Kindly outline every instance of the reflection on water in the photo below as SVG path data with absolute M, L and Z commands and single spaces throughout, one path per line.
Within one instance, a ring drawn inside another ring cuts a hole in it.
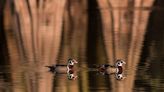
M 0 73 L 0 92 L 78 92 L 150 92 L 164 92 L 164 76 L 163 72 L 164 68 L 164 17 L 163 19 L 164 13 L 163 9 L 164 7 L 164 0 L 152 0 L 148 1 L 140 0 L 124 0 L 125 3 L 118 0 L 77 0 L 70 0 L 70 2 L 51 0 L 53 1 L 41 0 L 35 0 L 41 3 L 32 2 L 32 0 L 22 1 L 17 2 L 12 0 L 1 0 L 0 3 Z M 113 65 L 117 59 L 122 59 L 126 62 L 125 69 L 125 79 L 120 81 L 115 78 L 115 74 L 107 75 L 101 74 L 93 69 L 92 65 L 110 64 Z M 76 67 L 78 78 L 75 80 L 68 80 L 67 74 L 54 74 L 49 72 L 46 66 L 56 64 L 66 64 L 68 59 L 69 58 L 74 58 L 79 62 Z M 136 10 L 136 7 L 143 7 Z M 144 7 L 148 7 L 145 11 Z M 156 8 L 150 8 L 152 7 L 158 7 Z M 120 6 L 120 8 L 116 7 Z
M 159 17 L 164 15 L 164 13 L 160 11 L 153 11 L 151 14 L 148 26 L 148 30 L 146 36 L 145 35 L 145 40 L 143 49 L 142 53 L 141 60 L 137 68 L 137 75 L 135 81 L 135 88 L 134 88 L 137 92 L 140 91 L 153 91 L 155 92 L 164 91 L 164 76 L 162 72 L 163 72 L 164 68 L 164 63 L 163 65 L 164 57 L 164 52 L 163 54 L 164 48 L 164 31 L 160 31 L 164 29 L 163 28 L 164 19 L 159 18 Z M 160 21 L 160 24 L 156 25 L 156 23 L 159 23 Z M 156 14 L 158 15 L 155 15 Z

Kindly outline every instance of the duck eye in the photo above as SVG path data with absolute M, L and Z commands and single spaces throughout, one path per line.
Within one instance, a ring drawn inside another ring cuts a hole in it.
M 71 79 L 70 75 L 68 78 L 69 79 Z
M 72 63 L 72 60 L 70 60 L 69 63 Z

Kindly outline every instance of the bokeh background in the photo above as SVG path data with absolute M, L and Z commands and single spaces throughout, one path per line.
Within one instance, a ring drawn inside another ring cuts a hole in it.
M 0 0 L 0 92 L 163 92 L 164 90 L 164 12 L 164 0 Z M 115 79 L 113 75 L 105 76 L 96 74 L 87 70 L 92 64 L 103 64 L 105 63 L 114 64 L 116 59 L 122 59 L 126 61 L 125 71 L 126 79 L 119 81 Z M 82 70 L 78 72 L 78 79 L 74 81 L 67 80 L 66 74 L 54 76 L 43 66 L 57 64 L 66 64 L 68 58 L 74 58 L 79 62 L 77 66 Z

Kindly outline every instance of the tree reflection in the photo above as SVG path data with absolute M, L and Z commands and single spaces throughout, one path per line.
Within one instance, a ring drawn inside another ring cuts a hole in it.
M 153 10 L 150 14 L 149 20 L 148 24 L 147 29 L 148 30 L 146 35 L 145 38 L 144 46 L 142 51 L 141 62 L 139 63 L 136 80 L 135 83 L 136 89 L 134 90 L 138 91 L 141 89 L 147 91 L 151 91 L 149 90 L 156 91 L 162 91 L 162 85 L 164 85 L 160 82 L 162 82 L 164 77 L 162 72 L 164 68 L 162 63 L 164 59 L 163 60 L 164 52 L 163 54 L 164 40 L 164 26 L 163 28 L 164 19 L 161 17 L 164 15 L 163 11 L 156 9 L 157 10 Z M 154 4 L 153 6 L 155 7 L 159 7 L 164 8 L 163 5 L 163 1 L 157 0 Z M 142 85 L 139 85 L 139 82 L 142 83 Z M 142 70 L 140 69 L 141 67 L 142 69 Z
M 78 92 L 100 91 L 127 92 L 132 92 L 134 87 L 139 88 L 143 88 L 136 83 L 139 82 L 146 82 L 146 89 L 151 88 L 153 84 L 154 86 L 164 85 L 159 81 L 162 81 L 161 72 L 162 65 L 159 63 L 154 64 L 153 61 L 163 62 L 163 43 L 159 43 L 163 41 L 163 26 L 162 28 L 163 20 L 163 12 L 157 10 L 151 7 L 154 0 L 112 0 L 1 0 L 0 7 L 0 21 L 1 19 L 0 26 L 0 40 L 3 45 L 0 46 L 1 53 L 0 58 L 3 62 L 0 63 L 3 66 L 9 65 L 10 69 L 3 68 L 1 81 L 3 86 L 5 80 L 13 85 L 12 88 L 13 92 L 65 92 L 69 91 Z M 118 81 L 112 76 L 106 76 L 104 77 L 96 76 L 94 72 L 89 73 L 87 70 L 93 64 L 103 64 L 105 63 L 114 64 L 116 59 L 123 59 L 127 63 L 125 68 L 128 72 L 126 80 Z M 73 58 L 79 61 L 78 68 L 80 72 L 78 72 L 79 77 L 78 80 L 72 82 L 67 80 L 66 75 L 54 77 L 54 76 L 46 71 L 45 65 L 60 64 L 65 64 L 68 58 Z M 157 0 L 154 4 L 155 7 L 163 8 L 163 0 Z M 140 76 L 146 72 L 150 73 L 141 77 Z M 139 66 L 137 73 L 136 71 L 137 65 Z M 3 72 L 7 70 L 9 74 Z M 151 67 L 149 69 L 144 67 Z M 143 69 L 139 69 L 141 66 Z M 150 69 L 153 72 L 149 72 Z M 152 81 L 148 81 L 149 78 Z M 135 82 L 137 86 L 134 86 Z M 139 75 L 140 79 L 137 78 Z M 154 31 L 159 30 L 161 31 Z

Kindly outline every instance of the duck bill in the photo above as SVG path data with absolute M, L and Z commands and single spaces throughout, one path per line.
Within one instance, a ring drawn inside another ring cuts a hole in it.
M 79 77 L 77 76 L 76 76 L 72 79 L 75 80 Z
M 124 63 L 122 64 L 126 64 L 127 63 L 123 60 L 120 60 Z
M 73 59 L 74 63 L 79 63 L 74 59 Z

